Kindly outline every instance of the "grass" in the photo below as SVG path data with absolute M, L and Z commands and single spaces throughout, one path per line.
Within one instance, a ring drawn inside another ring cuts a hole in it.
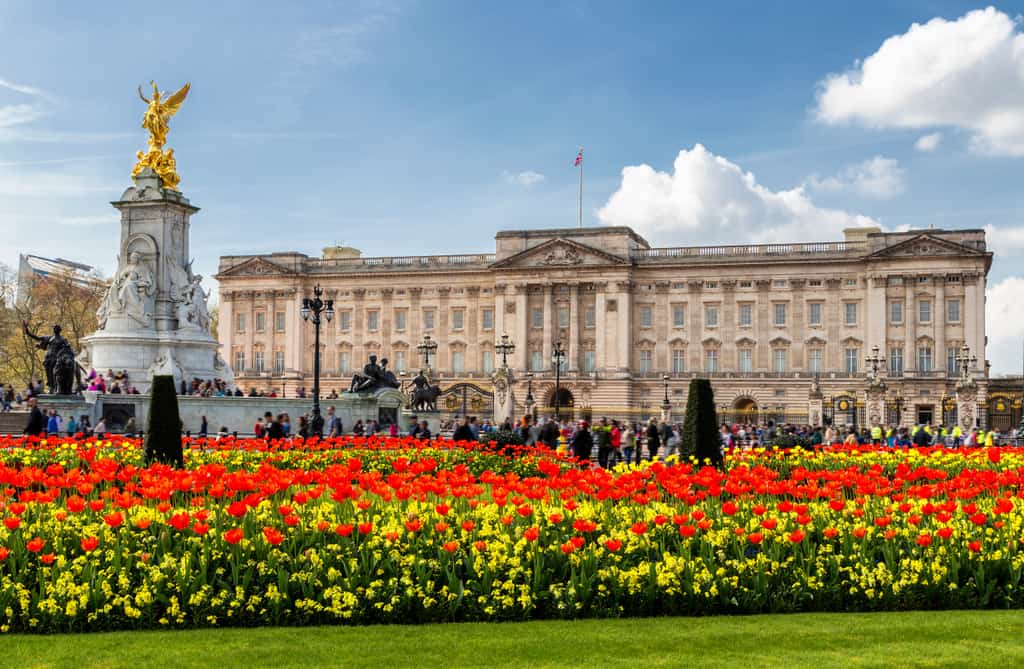
M 0 638 L 0 665 L 23 668 L 147 668 L 214 667 L 218 669 L 272 667 L 426 668 L 431 667 L 531 668 L 710 667 L 858 668 L 863 667 L 998 667 L 1002 669 L 1024 666 L 1024 613 L 1013 611 L 944 611 L 858 614 L 809 614 L 698 618 L 673 618 L 408 626 L 273 628 L 33 636 L 19 635 Z

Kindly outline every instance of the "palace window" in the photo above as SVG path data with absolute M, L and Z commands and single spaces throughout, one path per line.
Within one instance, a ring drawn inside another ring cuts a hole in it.
M 347 331 L 351 329 L 351 319 L 352 315 L 350 311 L 341 311 L 340 314 L 340 329 L 343 331 Z
M 339 352 L 339 363 L 338 367 L 341 374 L 348 374 L 350 371 L 350 353 L 346 351 Z
M 946 366 L 948 375 L 952 376 L 956 376 L 958 373 L 957 352 L 957 348 L 952 346 L 946 350 L 947 357 Z
M 902 347 L 891 347 L 889 351 L 889 370 L 892 375 L 902 375 L 904 368 L 904 351 Z
M 254 370 L 258 373 L 262 373 L 265 371 L 264 360 L 264 351 L 260 350 L 256 350 L 254 353 Z
M 809 325 L 816 326 L 822 325 L 822 303 L 818 302 L 811 302 L 808 306 L 808 318 Z
M 535 329 L 542 329 L 544 325 L 544 312 L 542 307 L 536 307 L 532 309 L 532 327 Z
M 463 330 L 465 325 L 465 310 L 461 308 L 452 310 L 452 330 Z
M 425 309 L 423 312 L 423 330 L 433 330 L 435 327 L 435 310 L 431 308 L 432 309 Z
M 719 355 L 717 349 L 709 349 L 705 351 L 705 372 L 712 373 L 716 373 L 718 370 Z
M 904 320 L 904 303 L 901 301 L 890 302 L 890 324 L 902 324 Z
M 738 350 L 739 358 L 739 372 L 749 373 L 753 371 L 752 358 L 753 360 L 752 350 L 748 348 L 743 348 Z
M 947 301 L 947 322 L 956 323 L 960 322 L 961 318 L 960 299 L 951 299 Z
M 849 326 L 856 325 L 857 323 L 857 303 L 849 302 L 844 304 L 845 312 L 845 324 Z
M 285 367 L 285 355 L 284 351 L 276 350 L 278 351 L 274 351 L 274 373 L 279 375 L 284 373 Z
M 704 283 L 704 287 L 708 289 L 714 289 L 718 288 L 718 282 L 716 281 L 707 281 Z
M 394 315 L 395 331 L 405 331 L 407 324 L 407 313 L 405 309 L 395 309 Z
M 530 366 L 531 371 L 540 372 L 545 370 L 543 355 L 543 352 L 539 350 L 531 351 Z
M 640 326 L 644 328 L 648 328 L 652 327 L 652 310 L 650 306 L 641 306 L 640 309 Z
M 773 288 L 786 288 L 788 284 L 787 280 L 783 279 L 774 279 L 773 282 Z
M 680 304 L 672 305 L 672 317 L 673 327 L 677 328 L 681 328 L 685 327 L 685 306 Z
M 774 306 L 774 325 L 780 327 L 786 325 L 786 310 L 787 305 L 784 303 L 776 303 Z
M 491 308 L 484 308 L 481 315 L 482 327 L 485 330 L 493 330 L 494 326 L 494 310 Z
M 739 304 L 738 319 L 740 327 L 748 327 L 752 325 L 752 304 Z
M 234 354 L 234 362 L 233 366 L 236 373 L 240 374 L 244 373 L 245 369 L 245 356 L 244 351 L 240 350 L 236 350 Z
M 240 333 L 244 333 L 245 329 L 246 321 L 245 314 L 240 313 L 236 315 L 236 332 Z
M 845 351 L 845 369 L 848 374 L 856 374 L 858 371 L 859 357 L 859 348 L 847 348 Z
M 773 349 L 773 372 L 785 372 L 787 364 L 787 353 L 786 349 Z
M 255 331 L 261 333 L 265 331 L 266 312 L 262 311 L 257 311 L 255 314 Z
M 595 307 L 587 307 L 584 312 L 584 324 L 585 328 L 595 328 Z
M 403 350 L 398 350 L 393 353 L 394 361 L 394 367 L 395 371 L 401 372 L 406 370 L 406 352 Z
M 932 315 L 931 308 L 932 304 L 930 300 L 922 300 L 918 302 L 919 310 L 919 323 L 930 323 L 932 320 Z
M 280 333 L 285 332 L 286 326 L 286 313 L 282 311 L 276 311 L 275 314 L 275 330 Z
M 367 330 L 372 331 L 378 330 L 379 326 L 379 311 L 375 310 L 368 310 L 366 316 Z
M 848 287 L 856 287 L 858 284 L 858 280 L 855 278 L 849 278 L 845 280 L 845 285 Z
M 452 371 L 456 373 L 460 373 L 464 372 L 464 352 L 460 350 L 452 351 Z
M 594 372 L 596 368 L 596 355 L 594 349 L 585 349 L 583 352 L 583 372 Z
M 570 311 L 568 307 L 562 306 L 557 309 L 557 313 L 558 323 L 559 328 L 568 328 L 570 324 Z
M 918 346 L 918 371 L 923 372 L 928 372 L 932 371 L 932 350 L 930 346 Z
M 823 371 L 823 367 L 822 363 L 823 359 L 823 351 L 820 349 L 810 349 L 808 355 L 808 370 L 813 373 L 819 373 Z
M 644 349 L 639 351 L 639 371 L 642 373 L 646 373 L 652 371 L 652 351 Z
M 494 371 L 494 352 L 489 350 L 484 350 L 482 356 L 482 360 L 483 372 L 489 374 Z
M 718 323 L 718 307 L 713 305 L 709 305 L 705 307 L 705 325 L 708 327 L 717 327 Z
M 681 349 L 674 349 L 672 352 L 672 373 L 680 373 L 685 372 L 685 350 Z

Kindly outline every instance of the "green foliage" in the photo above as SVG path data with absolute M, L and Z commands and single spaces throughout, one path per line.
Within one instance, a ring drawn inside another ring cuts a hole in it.
M 717 466 L 722 464 L 721 442 L 712 386 L 708 379 L 694 378 L 690 383 L 686 411 L 681 438 L 682 442 L 681 447 L 684 455 L 694 455 L 702 461 L 708 459 Z
M 770 447 L 785 448 L 795 448 L 793 447 L 809 448 L 816 445 L 810 437 L 804 437 L 794 434 L 787 434 L 779 432 L 765 445 Z
M 183 467 L 183 452 L 181 438 L 181 423 L 174 380 L 172 376 L 154 376 L 152 380 L 148 425 L 145 441 L 145 457 L 147 462 L 157 461 L 175 466 L 179 468 Z

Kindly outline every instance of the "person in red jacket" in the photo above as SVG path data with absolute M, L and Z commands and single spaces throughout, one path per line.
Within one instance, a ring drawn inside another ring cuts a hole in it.
M 621 449 L 622 443 L 622 432 L 619 424 L 617 420 L 613 418 L 611 425 L 611 439 L 610 444 L 612 448 L 611 456 L 609 462 L 610 466 L 614 466 L 622 460 L 622 453 Z

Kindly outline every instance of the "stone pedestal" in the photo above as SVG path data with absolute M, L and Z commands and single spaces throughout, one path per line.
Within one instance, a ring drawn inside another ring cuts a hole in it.
M 956 390 L 957 416 L 958 423 L 963 431 L 966 432 L 975 427 L 978 415 L 978 386 L 972 381 L 958 383 Z
M 130 383 L 143 392 L 147 392 L 153 374 L 171 374 L 180 388 L 181 381 L 222 379 L 233 386 L 233 372 L 218 354 L 219 345 L 211 334 L 206 292 L 201 287 L 201 276 L 192 273 L 189 247 L 190 216 L 198 211 L 181 193 L 161 187 L 159 177 L 148 167 L 135 176 L 135 185 L 127 189 L 118 201 L 112 203 L 121 213 L 121 235 L 115 277 L 98 312 L 100 330 L 83 339 L 84 351 L 78 358 L 83 367 L 92 367 L 102 374 L 108 370 L 127 371 Z
M 515 380 L 509 368 L 503 367 L 495 371 L 492 376 L 494 395 L 493 405 L 494 409 L 493 422 L 496 426 L 502 425 L 507 420 L 511 420 L 514 425 L 516 420 L 515 409 L 515 399 L 513 389 Z
M 885 395 L 886 387 L 884 383 L 878 382 L 870 384 L 866 392 L 866 413 L 867 427 L 871 428 L 884 425 L 886 420 L 885 409 Z
M 810 398 L 808 401 L 808 424 L 814 427 L 819 427 L 823 425 L 823 401 L 821 397 L 816 398 Z

